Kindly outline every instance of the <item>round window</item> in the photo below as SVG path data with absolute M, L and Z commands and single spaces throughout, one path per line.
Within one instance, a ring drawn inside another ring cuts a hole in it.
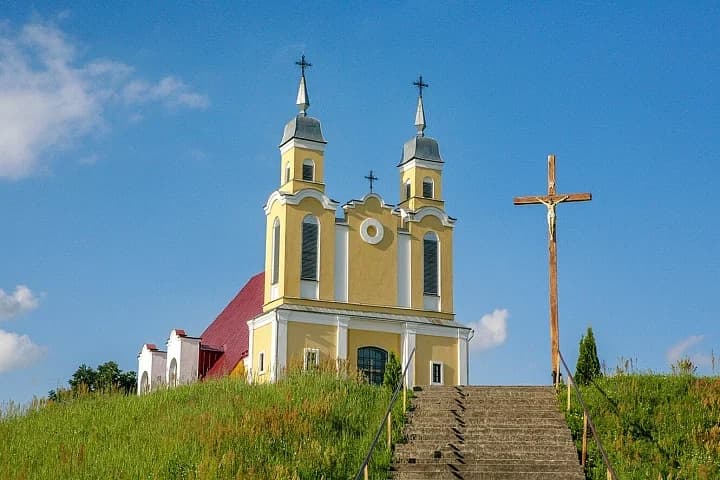
M 371 218 L 366 218 L 361 224 L 360 229 L 360 233 L 361 237 L 366 243 L 374 245 L 380 242 L 383 238 L 384 230 L 382 224 L 378 220 Z

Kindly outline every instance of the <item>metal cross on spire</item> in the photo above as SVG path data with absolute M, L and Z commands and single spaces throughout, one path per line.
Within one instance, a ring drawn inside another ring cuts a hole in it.
M 306 61 L 305 55 L 303 53 L 300 60 L 295 62 L 296 65 L 300 66 L 301 70 L 301 74 L 304 78 L 305 70 L 305 69 L 311 67 L 312 65 L 311 63 Z
M 420 74 L 418 78 L 419 79 L 414 82 L 413 81 L 413 85 L 418 87 L 419 95 L 421 99 L 423 95 L 423 92 L 422 94 L 423 88 L 428 88 L 429 84 L 423 82 L 423 78 Z
M 370 187 L 370 191 L 372 194 L 373 190 L 373 182 L 379 180 L 378 178 L 374 176 L 373 170 L 370 170 L 370 171 L 369 175 L 364 177 L 365 179 L 369 180 Z

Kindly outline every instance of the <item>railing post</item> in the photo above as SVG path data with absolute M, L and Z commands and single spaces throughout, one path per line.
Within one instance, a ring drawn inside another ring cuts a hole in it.
M 571 381 L 572 380 L 568 379 L 567 388 L 567 411 L 569 412 L 571 409 Z
M 583 426 L 582 449 L 581 464 L 583 467 L 586 465 L 587 453 L 587 437 L 588 421 L 588 417 L 586 412 L 584 412 L 583 417 Z
M 405 384 L 405 380 L 403 378 L 403 414 L 404 416 L 407 410 L 407 389 Z
M 368 465 L 365 465 L 364 472 L 364 480 L 368 480 L 369 478 Z
M 392 425 L 392 413 L 389 413 L 387 419 L 387 446 L 389 450 L 391 449 L 391 445 Z

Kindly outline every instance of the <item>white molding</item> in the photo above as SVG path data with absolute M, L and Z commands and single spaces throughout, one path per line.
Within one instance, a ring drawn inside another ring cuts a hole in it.
M 430 372 L 429 384 L 432 385 L 443 385 L 445 384 L 444 380 L 444 363 L 440 361 L 438 361 L 430 360 Z M 434 382 L 433 379 L 433 365 L 435 364 L 439 364 L 440 366 L 440 382 Z
M 280 297 L 279 296 L 279 283 L 276 283 L 271 285 L 270 299 L 271 301 L 275 300 Z
M 411 283 L 412 279 L 411 244 L 412 237 L 408 234 L 398 233 L 397 238 L 397 267 L 398 271 L 397 282 L 397 290 L 398 294 L 397 303 L 400 307 L 410 308 L 412 304 L 412 290 Z
M 456 220 L 448 216 L 444 211 L 437 207 L 431 206 L 425 206 L 410 214 L 407 222 L 419 222 L 427 216 L 435 216 L 444 226 L 449 227 L 453 227 L 456 221 Z
M 395 205 L 390 205 L 385 203 L 383 198 L 379 194 L 372 192 L 373 193 L 368 193 L 360 199 L 354 199 L 349 201 L 342 206 L 344 210 L 352 208 L 356 208 L 365 204 L 369 198 L 374 198 L 380 201 L 381 208 L 388 209 L 394 209 Z
M 334 274 L 334 296 L 336 302 L 348 302 L 348 258 L 349 236 L 349 226 L 335 224 L 335 251 Z
M 360 226 L 360 235 L 363 241 L 369 244 L 374 245 L 378 244 L 383 238 L 384 234 L 384 230 L 383 226 L 377 219 L 368 217 L 363 221 Z M 372 227 L 374 227 L 376 231 L 376 235 L 370 235 L 369 230 Z
M 342 361 L 347 360 L 348 356 L 348 319 L 344 317 L 338 315 L 337 317 L 336 315 L 337 321 L 336 355 L 338 361 Z
M 430 311 L 440 311 L 440 295 L 431 295 L 423 294 L 423 309 Z
M 467 339 L 463 337 L 458 330 L 458 376 L 457 383 L 460 385 L 468 385 L 468 367 L 469 369 L 468 360 L 468 343 Z
M 415 158 L 410 161 L 403 164 L 399 166 L 401 173 L 406 171 L 410 169 L 418 167 L 431 169 L 433 170 L 442 171 L 443 162 L 429 161 Z
M 309 188 L 305 188 L 293 193 L 280 192 L 279 190 L 272 192 L 263 208 L 266 215 L 269 215 L 273 205 L 278 200 L 283 206 L 284 204 L 297 205 L 307 198 L 313 198 L 319 201 L 322 205 L 324 209 L 335 211 L 340 204 L 331 199 L 326 195 L 318 190 Z
M 317 142 L 309 140 L 296 138 L 292 138 L 284 144 L 280 146 L 281 155 L 285 154 L 288 151 L 293 148 L 301 148 L 315 151 L 324 152 L 326 144 L 321 142 Z
M 274 346 L 276 354 L 275 363 L 275 378 L 272 380 L 276 380 L 284 373 L 287 363 L 287 321 L 283 319 L 276 313 L 274 322 L 273 323 L 276 335 Z

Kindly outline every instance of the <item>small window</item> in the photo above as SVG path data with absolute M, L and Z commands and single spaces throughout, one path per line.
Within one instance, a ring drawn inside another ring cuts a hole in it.
M 174 357 L 171 361 L 169 369 L 168 384 L 171 386 L 176 386 L 177 384 L 177 361 Z
M 302 225 L 302 244 L 301 267 L 301 280 L 318 281 L 318 261 L 319 225 L 317 219 L 312 216 L 306 216 Z
M 443 377 L 443 366 L 442 362 L 437 362 L 431 361 L 431 384 L 441 385 L 444 384 Z
M 423 178 L 422 188 L 423 198 L 433 198 L 434 196 L 434 184 L 432 179 L 428 177 Z
M 302 179 L 305 181 L 314 181 L 314 163 L 311 159 L 307 159 L 303 161 L 302 174 Z
M 280 223 L 278 218 L 276 218 L 273 224 L 272 257 L 272 263 L 271 284 L 277 284 L 279 279 L 279 263 L 280 235 Z
M 407 181 L 405 184 L 405 200 L 409 200 L 411 197 L 411 185 L 410 181 Z
M 286 162 L 285 171 L 285 183 L 290 182 L 291 178 L 290 162 Z
M 311 348 L 304 348 L 304 370 L 312 369 L 316 368 L 319 364 L 319 360 L 320 354 L 319 349 Z
M 439 277 L 438 242 L 437 236 L 434 232 L 429 232 L 424 236 L 423 245 L 423 253 L 424 295 L 439 295 L 438 281 Z
M 261 374 L 265 373 L 265 355 L 264 351 L 259 353 L 258 362 L 258 373 Z
M 150 389 L 149 384 L 149 379 L 147 371 L 144 371 L 141 377 L 140 387 L 139 392 L 141 394 L 147 393 Z

